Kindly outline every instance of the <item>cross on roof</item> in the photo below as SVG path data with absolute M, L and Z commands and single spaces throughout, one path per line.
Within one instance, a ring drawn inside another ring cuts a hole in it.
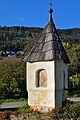
M 50 4 L 49 2 L 50 6 L 50 9 L 52 9 L 52 0 L 50 0 Z

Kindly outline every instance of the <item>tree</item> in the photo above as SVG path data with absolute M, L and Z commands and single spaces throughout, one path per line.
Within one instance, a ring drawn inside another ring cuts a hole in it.
M 73 75 L 71 74 L 75 75 L 73 74 L 79 74 L 80 72 L 80 45 L 73 45 L 72 48 L 71 47 L 68 51 L 68 55 L 70 59 L 71 63 L 69 65 L 69 74 Z

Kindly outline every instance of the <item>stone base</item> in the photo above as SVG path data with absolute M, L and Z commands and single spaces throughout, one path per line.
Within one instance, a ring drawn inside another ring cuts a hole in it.
M 36 111 L 45 112 L 50 112 L 56 108 L 51 107 L 47 107 L 39 106 L 30 106 L 30 108 L 32 111 Z

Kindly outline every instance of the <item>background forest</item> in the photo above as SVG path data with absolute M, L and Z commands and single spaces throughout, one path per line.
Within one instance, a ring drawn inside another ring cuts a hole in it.
M 7 27 L 6 26 L 2 27 L 0 25 L 0 98 L 9 98 L 22 97 L 26 97 L 27 94 L 26 89 L 25 71 L 25 63 L 23 60 L 24 56 L 28 54 L 28 53 L 35 41 L 41 33 L 43 29 L 42 28 L 22 27 L 19 26 Z M 69 91 L 72 95 L 72 93 L 76 93 L 77 96 L 80 95 L 79 93 L 80 89 L 80 29 L 76 28 L 77 29 L 66 29 L 62 30 L 58 29 L 58 33 L 60 38 L 67 53 L 71 63 L 69 65 Z

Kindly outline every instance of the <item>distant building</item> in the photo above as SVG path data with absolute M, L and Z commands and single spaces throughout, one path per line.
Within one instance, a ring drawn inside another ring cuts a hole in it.
M 24 52 L 22 51 L 17 51 L 17 55 L 24 55 Z
M 59 108 L 62 106 L 62 100 L 63 102 L 66 98 L 66 94 L 68 86 L 68 68 L 67 64 L 69 63 L 69 60 L 63 46 L 59 37 L 57 33 L 57 31 L 53 21 L 52 14 L 53 11 L 52 8 L 50 8 L 49 13 L 49 19 L 48 24 L 47 24 L 39 38 L 35 43 L 29 53 L 24 59 L 26 62 L 26 76 L 28 96 L 28 103 L 31 107 L 32 109 L 37 110 L 44 112 L 51 111 L 52 109 Z
M 15 54 L 15 52 L 11 51 L 7 51 L 6 54 L 7 56 L 11 56 Z

